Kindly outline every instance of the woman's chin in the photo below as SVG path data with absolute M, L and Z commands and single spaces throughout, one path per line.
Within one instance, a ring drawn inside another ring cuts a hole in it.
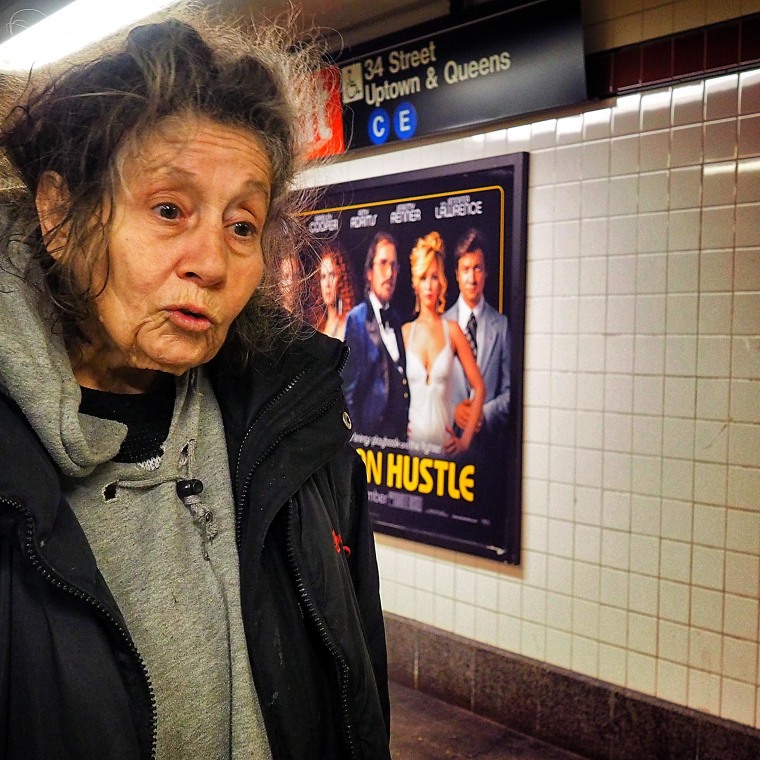
M 218 353 L 218 347 L 210 351 L 207 347 L 204 351 L 178 351 L 169 353 L 143 354 L 130 363 L 135 370 L 149 371 L 157 371 L 179 376 L 192 369 L 208 362 Z

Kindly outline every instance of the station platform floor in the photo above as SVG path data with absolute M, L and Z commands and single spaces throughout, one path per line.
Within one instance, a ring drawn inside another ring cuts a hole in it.
M 580 756 L 552 746 L 514 731 L 490 720 L 395 682 L 390 683 L 392 717 L 391 746 L 393 760 L 583 760 Z

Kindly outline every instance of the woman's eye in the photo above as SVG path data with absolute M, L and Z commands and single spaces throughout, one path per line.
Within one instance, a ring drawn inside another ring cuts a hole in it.
M 181 213 L 179 207 L 171 203 L 164 203 L 155 207 L 154 210 L 161 218 L 169 220 L 175 220 L 179 218 Z
M 231 225 L 235 235 L 239 237 L 250 237 L 254 235 L 256 230 L 254 226 L 250 223 L 246 222 L 237 222 Z

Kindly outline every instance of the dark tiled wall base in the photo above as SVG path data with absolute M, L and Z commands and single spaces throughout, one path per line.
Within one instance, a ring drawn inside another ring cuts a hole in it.
M 617 687 L 530 659 L 509 653 L 388 613 L 386 620 L 390 677 L 396 681 L 495 720 L 508 727 L 594 760 L 757 760 L 760 756 L 760 731 Z

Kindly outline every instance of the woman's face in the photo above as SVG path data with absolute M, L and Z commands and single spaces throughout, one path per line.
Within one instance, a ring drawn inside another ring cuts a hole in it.
M 421 306 L 425 306 L 431 310 L 436 311 L 439 298 L 441 291 L 441 284 L 438 265 L 434 259 L 430 264 L 420 278 L 417 285 L 417 292 Z
M 321 294 L 323 302 L 326 306 L 334 306 L 337 302 L 337 272 L 332 257 L 327 256 L 321 260 L 320 269 L 320 280 Z
M 123 167 L 123 185 L 115 192 L 113 224 L 108 243 L 108 262 L 103 261 L 98 274 L 108 277 L 104 289 L 96 299 L 97 323 L 86 327 L 88 342 L 74 371 L 81 384 L 115 390 L 120 385 L 143 391 L 159 371 L 179 375 L 210 360 L 224 344 L 229 328 L 261 282 L 264 266 L 260 237 L 267 217 L 271 187 L 271 164 L 259 141 L 245 131 L 204 119 L 195 119 L 173 134 L 166 128 L 149 133 L 140 143 L 140 156 L 127 155 Z

